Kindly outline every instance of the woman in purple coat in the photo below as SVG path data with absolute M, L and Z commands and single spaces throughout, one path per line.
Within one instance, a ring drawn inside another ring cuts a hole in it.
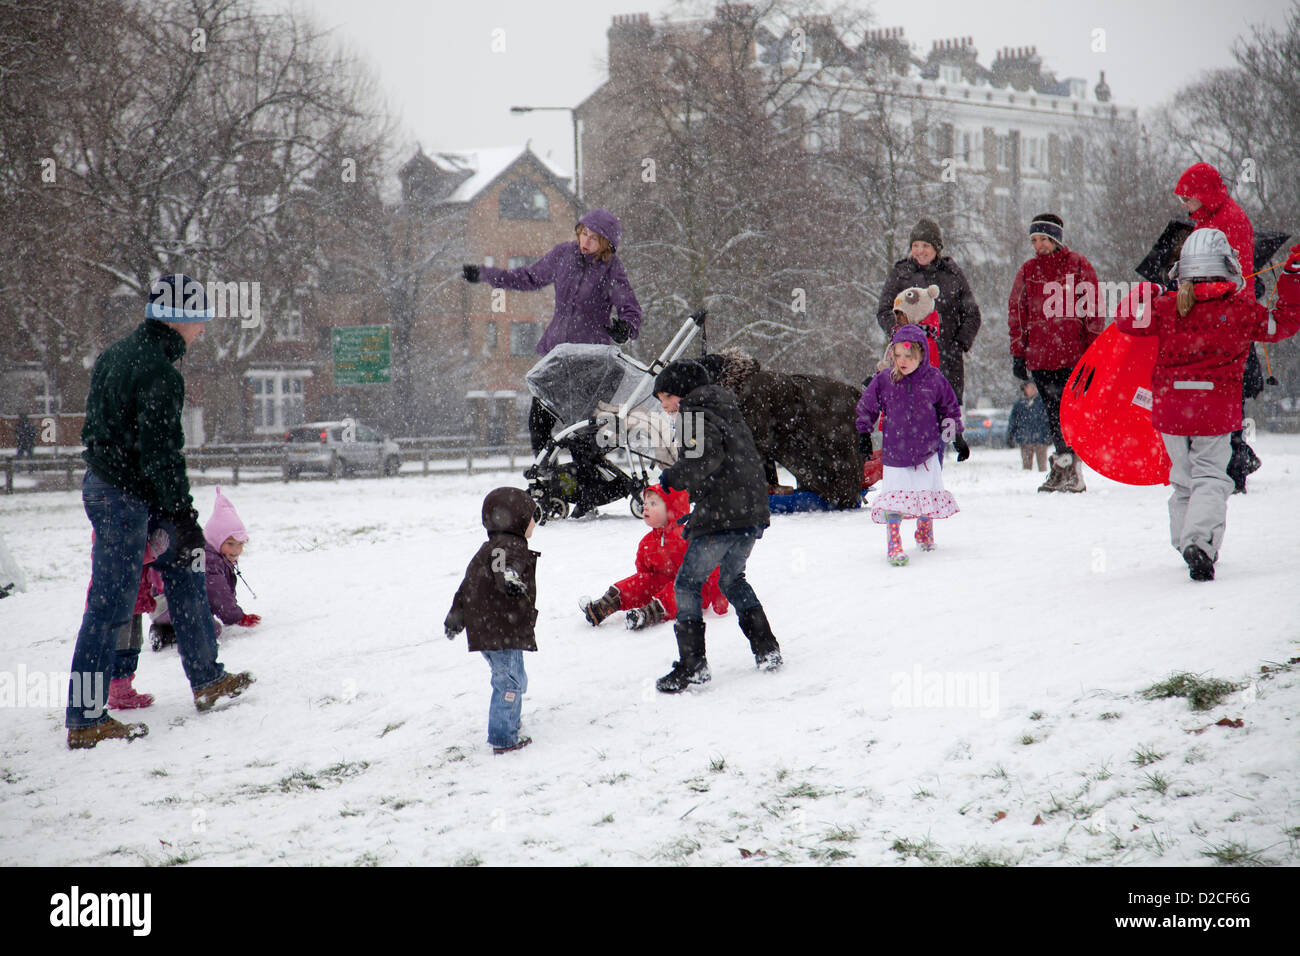
M 604 209 L 592 209 L 581 218 L 575 228 L 575 241 L 559 243 L 534 264 L 509 270 L 468 264 L 462 267 L 464 278 L 471 283 L 482 281 L 495 287 L 518 291 L 534 291 L 553 284 L 555 291 L 554 315 L 539 342 L 537 352 L 543 356 L 560 343 L 620 344 L 639 336 L 642 312 L 623 265 L 616 253 L 621 236 L 621 223 L 615 215 Z M 529 430 L 534 454 L 544 447 L 554 428 L 557 419 L 535 398 L 530 409 Z M 593 442 L 571 446 L 583 485 L 600 478 L 593 465 L 601 458 Z M 581 499 L 573 516 L 578 517 L 593 508 Z

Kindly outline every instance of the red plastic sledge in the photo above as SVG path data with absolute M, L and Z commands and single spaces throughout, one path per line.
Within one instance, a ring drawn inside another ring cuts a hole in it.
M 1171 464 L 1161 437 L 1152 424 L 1152 375 L 1158 350 L 1158 339 L 1154 336 L 1130 336 L 1111 324 L 1102 332 L 1072 371 L 1061 400 L 1060 423 L 1066 441 L 1089 467 L 1117 482 L 1133 485 L 1167 484 Z

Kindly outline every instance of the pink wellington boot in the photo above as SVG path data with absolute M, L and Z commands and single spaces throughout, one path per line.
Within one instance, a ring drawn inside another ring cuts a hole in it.
M 135 709 L 149 707 L 154 701 L 154 696 L 146 693 L 139 693 L 131 686 L 135 675 L 125 678 L 117 678 L 110 681 L 108 703 L 108 709 Z
M 923 551 L 929 552 L 935 550 L 935 543 L 933 525 L 933 519 L 923 517 L 918 519 L 917 526 L 914 537 L 917 543 Z

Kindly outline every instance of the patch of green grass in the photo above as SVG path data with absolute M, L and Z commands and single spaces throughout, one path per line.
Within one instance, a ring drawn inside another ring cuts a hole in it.
M 784 799 L 790 799 L 804 797 L 812 799 L 818 799 L 827 795 L 829 791 L 823 790 L 805 780 L 782 795 Z
M 605 784 L 615 784 L 630 778 L 629 772 L 617 772 L 619 773 L 609 775 L 599 778 L 599 782 Z
M 695 840 L 687 837 L 683 837 L 660 848 L 657 855 L 672 862 L 681 862 L 701 849 L 701 844 Z
M 1162 795 L 1166 795 L 1169 787 L 1169 780 L 1159 773 L 1149 773 L 1146 775 L 1147 783 L 1138 789 L 1144 789 L 1156 792 Z
M 1192 747 L 1186 754 L 1184 758 L 1184 763 L 1189 764 L 1195 764 L 1205 760 L 1205 753 L 1199 747 Z
M 1099 715 L 1099 720 L 1116 720 L 1120 719 L 1120 713 L 1108 711 Z
M 931 792 L 923 788 L 919 788 L 913 792 L 913 799 L 920 801 L 931 798 L 935 795 Z
M 1111 778 L 1113 774 L 1109 767 L 1109 760 L 1099 765 L 1098 770 L 1092 774 L 1092 779 L 1099 782 L 1107 780 Z
M 386 795 L 380 798 L 380 804 L 387 807 L 392 810 L 397 811 L 418 801 L 403 798 L 399 797 Z
M 1017 861 L 1012 858 L 1003 850 L 978 847 L 964 849 L 952 862 L 956 865 L 972 867 L 1008 867 L 1014 865 Z
M 597 826 L 615 823 L 615 817 L 613 813 L 609 813 L 592 825 Z
M 1032 712 L 1028 715 L 1028 719 L 1032 721 L 1036 721 L 1041 720 L 1044 716 L 1044 712 L 1036 710 Z
M 168 776 L 168 770 L 161 768 L 156 768 L 150 772 L 152 776 L 163 777 Z
M 1144 767 L 1164 759 L 1167 753 L 1157 752 L 1150 744 L 1137 749 L 1130 761 L 1139 767 Z
M 382 861 L 378 855 L 370 851 L 367 851 L 356 858 L 350 865 L 354 867 L 367 868 L 372 868 L 382 866 Z
M 711 784 L 702 778 L 696 777 L 685 781 L 687 788 L 695 792 L 701 793 L 708 792 L 711 788 Z
M 401 728 L 405 723 L 405 721 L 400 721 L 387 724 L 378 736 L 382 738 L 388 734 Z
M 463 855 L 455 860 L 452 865 L 456 867 L 477 867 L 483 865 L 483 860 L 472 852 Z
M 849 859 L 853 858 L 854 854 L 846 850 L 836 847 L 825 848 L 817 847 L 809 850 L 809 855 L 812 859 L 828 863 L 833 863 L 843 859 Z
M 713 773 L 720 773 L 725 771 L 727 766 L 725 758 L 721 756 L 710 759 L 709 770 Z
M 446 748 L 444 752 L 444 758 L 446 762 L 458 762 L 467 759 L 467 754 L 459 747 L 454 745 Z
M 364 810 L 353 808 L 345 805 L 339 812 L 339 816 L 346 817 L 360 816 L 364 815 Z
M 1140 696 L 1149 700 L 1182 697 L 1187 699 L 1191 709 L 1200 711 L 1209 710 L 1218 705 L 1228 695 L 1240 689 L 1241 685 L 1216 678 L 1205 678 L 1185 672 L 1179 672 L 1143 690 Z
M 282 793 L 299 792 L 307 790 L 321 790 L 329 786 L 337 786 L 346 778 L 359 775 L 367 769 L 369 765 L 365 760 L 357 762 L 341 762 L 314 774 L 299 770 L 281 779 L 277 785 Z
M 984 776 L 988 778 L 997 779 L 1008 780 L 1009 776 L 1007 771 L 1003 765 L 999 764 L 994 769 Z
M 905 859 L 914 858 L 926 863 L 937 863 L 941 861 L 943 853 L 933 842 L 929 836 L 919 841 L 903 838 L 898 838 L 891 844 L 890 849 Z
M 829 842 L 851 842 L 856 841 L 859 837 L 856 828 L 851 826 L 844 827 L 838 826 L 833 826 L 822 839 L 822 843 Z
M 1249 849 L 1246 845 L 1231 841 L 1216 845 L 1212 843 L 1208 849 L 1200 851 L 1201 855 L 1210 858 L 1223 865 L 1241 865 L 1260 866 L 1267 865 L 1269 861 L 1265 860 L 1261 855 L 1262 851 Z
M 1031 735 L 1025 734 L 1020 739 L 1020 743 L 1026 746 L 1031 745 L 1037 742 L 1037 739 Z
M 790 772 L 788 769 L 780 768 L 776 772 L 776 778 L 777 782 L 783 782 L 788 776 Z

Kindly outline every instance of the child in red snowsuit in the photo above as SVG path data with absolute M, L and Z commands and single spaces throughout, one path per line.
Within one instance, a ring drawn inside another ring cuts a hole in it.
M 656 484 L 643 492 L 643 519 L 652 530 L 643 537 L 638 546 L 635 564 L 637 573 L 618 581 L 597 601 L 583 600 L 581 607 L 588 621 L 595 627 L 616 610 L 625 610 L 628 629 L 639 629 L 676 617 L 677 609 L 674 593 L 674 581 L 688 547 L 678 519 L 690 511 L 689 495 L 685 490 L 666 491 Z M 721 592 L 718 581 L 719 571 L 716 567 L 705 584 L 702 593 L 703 603 L 720 615 L 727 613 L 729 603 Z

